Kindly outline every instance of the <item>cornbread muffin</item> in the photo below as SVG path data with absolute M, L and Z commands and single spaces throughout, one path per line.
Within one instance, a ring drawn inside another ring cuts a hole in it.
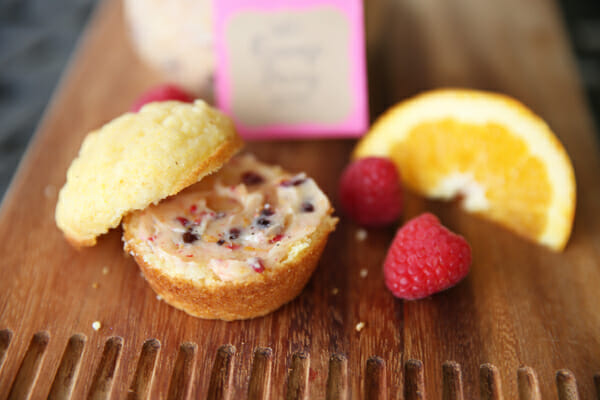
M 173 102 L 152 103 L 145 106 L 137 113 L 127 113 L 88 135 L 83 142 L 78 156 L 72 163 L 67 173 L 67 181 L 60 192 L 55 214 L 56 224 L 72 244 L 79 246 L 93 246 L 98 236 L 119 225 L 122 217 L 130 211 L 142 209 L 180 191 L 216 170 L 236 153 L 242 147 L 242 142 L 229 118 L 200 100 L 192 104 Z
M 204 318 L 230 320 L 257 317 L 268 313 L 297 296 L 307 282 L 316 266 L 329 234 L 334 230 L 337 219 L 330 216 L 333 210 L 328 199 L 311 178 L 302 173 L 293 175 L 277 167 L 263 164 L 250 155 L 235 157 L 219 171 L 177 195 L 142 210 L 133 212 L 126 216 L 123 222 L 125 249 L 134 256 L 154 290 L 168 303 L 192 315 Z
M 315 182 L 303 173 L 291 174 L 279 167 L 263 164 L 250 155 L 233 157 L 243 144 L 229 118 L 199 100 L 192 104 L 171 101 L 147 104 L 137 113 L 127 113 L 88 135 L 67 173 L 67 182 L 60 192 L 56 212 L 56 223 L 70 242 L 79 246 L 93 245 L 99 235 L 123 221 L 124 250 L 133 255 L 153 289 L 170 304 L 197 317 L 228 320 L 250 318 L 267 314 L 297 296 L 309 279 L 337 222 L 328 199 Z

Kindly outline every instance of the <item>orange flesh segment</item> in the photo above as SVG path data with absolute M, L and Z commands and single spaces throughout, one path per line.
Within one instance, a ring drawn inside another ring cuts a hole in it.
M 497 123 L 489 123 L 482 125 L 460 122 L 450 118 L 435 121 L 420 123 L 409 132 L 405 140 L 395 145 L 390 153 L 397 165 L 402 165 L 402 178 L 406 185 L 426 195 L 424 188 L 436 188 L 444 178 L 457 174 L 469 174 L 482 188 L 490 207 L 482 212 L 493 220 L 529 237 L 538 237 L 546 227 L 546 212 L 551 202 L 552 190 L 544 164 L 532 156 L 524 141 L 514 135 L 502 125 Z

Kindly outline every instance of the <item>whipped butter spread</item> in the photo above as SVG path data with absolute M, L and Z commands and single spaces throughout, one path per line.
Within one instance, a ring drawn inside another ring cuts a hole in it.
M 249 154 L 232 158 L 220 171 L 182 192 L 140 212 L 137 238 L 146 242 L 156 255 L 173 266 L 176 272 L 201 278 L 211 276 L 224 281 L 240 281 L 262 273 L 266 270 L 277 268 L 309 245 L 308 238 L 330 212 L 330 202 L 313 180 L 303 173 L 291 175 L 276 167 L 262 164 Z

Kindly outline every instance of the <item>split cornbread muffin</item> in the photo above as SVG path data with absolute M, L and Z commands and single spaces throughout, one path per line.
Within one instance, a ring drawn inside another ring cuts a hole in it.
M 125 247 L 136 259 L 150 284 L 167 302 L 196 316 L 229 320 L 259 316 L 270 312 L 297 296 L 312 274 L 330 233 L 335 227 L 336 219 L 329 216 L 332 211 L 329 201 L 312 179 L 303 174 L 291 175 L 280 168 L 260 163 L 251 155 L 234 158 L 219 171 L 178 195 L 165 200 L 159 204 L 127 215 L 123 223 Z
M 291 174 L 276 166 L 269 166 L 248 155 L 232 157 L 243 144 L 229 119 L 200 100 L 192 104 L 174 102 L 152 103 L 142 108 L 138 114 L 128 113 L 92 133 L 85 139 L 79 154 L 69 169 L 66 184 L 60 192 L 56 213 L 57 224 L 69 241 L 79 246 L 94 245 L 97 236 L 118 225 L 123 217 L 123 238 L 126 251 L 133 255 L 151 286 L 166 302 L 195 316 L 228 320 L 250 318 L 269 313 L 298 295 L 314 271 L 327 240 L 337 222 L 329 201 L 313 180 L 304 174 Z

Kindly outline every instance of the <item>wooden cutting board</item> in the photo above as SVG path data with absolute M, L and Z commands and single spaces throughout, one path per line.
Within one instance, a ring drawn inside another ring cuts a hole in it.
M 462 86 L 500 91 L 520 99 L 547 120 L 563 141 L 574 163 L 578 188 L 577 213 L 572 237 L 564 253 L 556 254 L 524 241 L 498 227 L 462 212 L 456 204 L 431 202 L 407 193 L 404 219 L 430 209 L 448 226 L 466 236 L 473 247 L 473 268 L 467 279 L 451 290 L 422 301 L 405 302 L 394 299 L 384 287 L 380 265 L 396 228 L 369 230 L 365 241 L 356 240 L 357 226 L 343 217 L 310 283 L 297 299 L 267 317 L 231 323 L 195 319 L 159 301 L 141 276 L 133 260 L 124 255 L 118 229 L 103 237 L 95 248 L 76 251 L 65 242 L 52 220 L 57 192 L 86 132 L 122 113 L 142 90 L 160 80 L 134 56 L 127 38 L 119 0 L 107 0 L 97 10 L 2 204 L 0 223 L 0 398 L 135 398 L 267 398 L 363 398 L 456 399 L 495 398 L 550 399 L 594 398 L 600 381 L 593 375 L 600 370 L 600 152 L 557 6 L 553 1 L 393 0 L 375 23 L 383 25 L 381 43 L 369 49 L 370 95 L 373 117 L 394 103 L 421 90 L 443 86 Z M 254 142 L 246 147 L 264 160 L 312 175 L 337 204 L 336 185 L 355 141 L 348 140 Z M 91 326 L 96 320 L 102 325 L 96 332 Z

